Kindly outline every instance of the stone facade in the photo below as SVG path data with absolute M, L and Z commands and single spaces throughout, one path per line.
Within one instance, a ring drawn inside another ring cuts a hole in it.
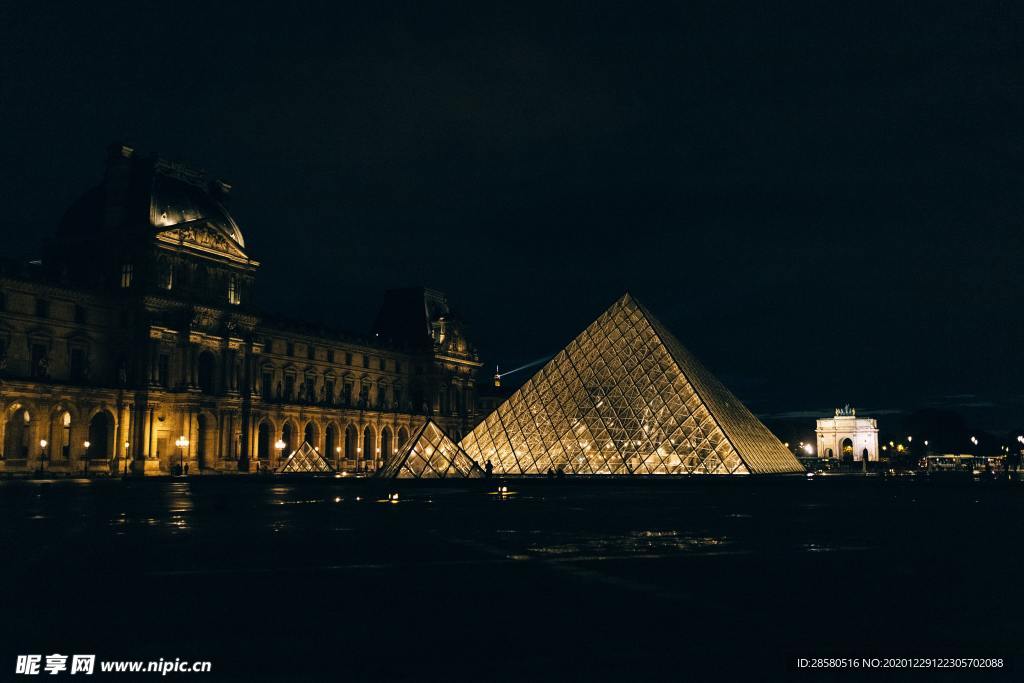
M 862 462 L 866 453 L 869 462 L 878 461 L 878 431 L 877 420 L 872 418 L 857 417 L 855 409 L 847 408 L 837 409 L 833 417 L 818 419 L 816 431 L 817 443 L 817 453 L 819 458 L 837 458 Z
M 475 374 L 481 363 L 442 293 L 422 288 L 389 292 L 376 327 L 369 335 L 355 335 L 263 314 L 249 302 L 259 263 L 249 257 L 242 233 L 225 208 L 229 186 L 192 169 L 157 158 L 139 158 L 129 147 L 113 146 L 103 181 L 69 210 L 39 262 L 3 264 L 0 274 L 0 472 L 109 473 L 165 474 L 187 466 L 189 473 L 245 472 L 271 468 L 306 440 L 342 471 L 375 471 L 430 417 L 456 438 L 475 425 Z

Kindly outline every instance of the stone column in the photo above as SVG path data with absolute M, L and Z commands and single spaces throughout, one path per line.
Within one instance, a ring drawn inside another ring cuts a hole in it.
M 198 388 L 198 350 L 195 346 L 190 344 L 188 351 L 189 361 L 189 388 L 192 389 Z
M 4 459 L 10 458 L 10 454 L 6 452 L 6 429 L 8 417 L 7 412 L 8 405 L 4 403 L 0 403 L 0 455 Z

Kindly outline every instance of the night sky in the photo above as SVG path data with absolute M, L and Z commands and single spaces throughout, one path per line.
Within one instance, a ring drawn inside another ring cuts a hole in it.
M 230 206 L 261 269 L 257 284 L 265 307 L 359 331 L 368 329 L 384 288 L 417 284 L 441 288 L 467 320 L 484 360 L 510 367 L 556 351 L 628 288 L 759 415 L 816 415 L 848 402 L 880 417 L 927 407 L 953 408 L 984 428 L 1007 429 L 1024 421 L 1022 266 L 1024 63 L 1020 41 L 1023 9 L 1011 2 L 913 10 L 890 3 L 810 3 L 807 7 L 678 3 L 662 7 L 642 3 L 506 6 L 361 3 L 188 4 L 166 3 L 5 4 L 0 11 L 0 104 L 4 251 L 31 256 L 71 202 L 101 177 L 105 145 L 116 140 L 206 169 L 234 184 Z

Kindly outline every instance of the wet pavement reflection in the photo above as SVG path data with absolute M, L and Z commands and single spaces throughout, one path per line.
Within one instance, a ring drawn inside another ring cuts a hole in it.
M 123 657 L 198 654 L 221 662 L 221 673 L 242 680 L 302 680 L 301 660 L 329 655 L 352 680 L 415 676 L 419 680 L 472 678 L 501 657 L 500 678 L 519 679 L 561 655 L 584 659 L 583 672 L 593 680 L 657 670 L 668 652 L 705 661 L 726 644 L 710 634 L 742 629 L 755 636 L 748 649 L 776 658 L 809 642 L 883 649 L 896 641 L 923 646 L 978 647 L 1019 653 L 1019 639 L 1010 635 L 1024 604 L 1020 592 L 992 589 L 1016 583 L 1024 487 L 797 479 L 726 482 L 509 481 L 389 483 L 336 479 L 195 478 L 153 481 L 0 481 L 0 541 L 8 551 L 0 575 L 8 590 L 1 636 L 7 648 L 22 651 L 105 648 Z M 448 671 L 447 647 L 434 646 L 422 633 L 449 632 L 460 641 L 459 667 Z M 632 642 L 628 652 L 606 645 L 624 637 Z M 955 634 L 941 625 L 946 618 L 958 620 Z M 400 657 L 390 648 L 402 642 Z

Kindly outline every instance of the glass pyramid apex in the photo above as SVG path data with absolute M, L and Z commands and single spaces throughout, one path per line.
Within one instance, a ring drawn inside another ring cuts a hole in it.
M 410 479 L 445 478 L 473 478 L 482 477 L 484 473 L 476 462 L 432 420 L 428 419 L 425 423 L 398 455 L 384 466 L 377 476 L 384 478 Z
M 330 464 L 323 458 L 317 450 L 307 442 L 303 442 L 298 449 L 290 454 L 278 467 L 277 473 L 328 473 L 334 471 Z
M 794 455 L 639 303 L 627 293 L 594 321 L 459 443 L 475 462 L 491 462 L 496 474 L 540 474 L 561 470 L 568 474 L 733 474 L 803 472 Z

